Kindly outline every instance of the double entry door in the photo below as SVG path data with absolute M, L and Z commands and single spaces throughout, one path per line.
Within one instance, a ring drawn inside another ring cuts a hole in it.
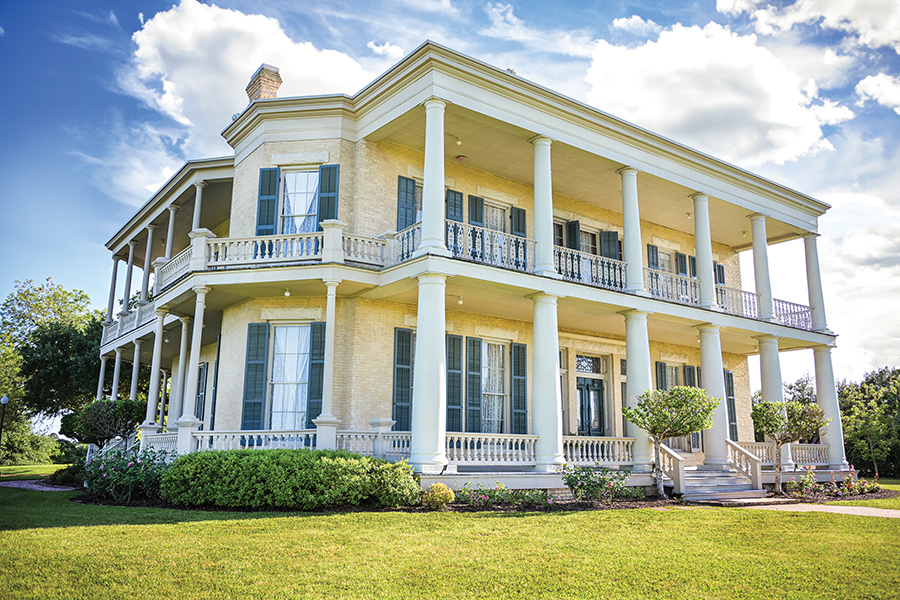
M 603 381 L 599 379 L 578 377 L 577 382 L 578 414 L 578 436 L 605 436 L 604 393 Z

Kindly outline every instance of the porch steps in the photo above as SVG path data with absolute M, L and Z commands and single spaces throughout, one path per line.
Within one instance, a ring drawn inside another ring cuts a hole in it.
M 682 499 L 687 502 L 732 501 L 740 501 L 765 498 L 767 493 L 764 489 L 754 490 L 749 479 L 737 471 L 706 471 L 688 468 L 685 471 L 685 492 Z

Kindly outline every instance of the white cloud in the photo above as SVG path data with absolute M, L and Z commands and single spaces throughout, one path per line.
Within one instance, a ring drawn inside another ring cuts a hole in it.
M 513 8 L 512 4 L 488 3 L 485 7 L 485 11 L 491 22 L 491 27 L 478 32 L 483 36 L 521 43 L 527 47 L 545 52 L 549 52 L 576 57 L 587 58 L 591 56 L 595 42 L 591 36 L 582 32 L 550 31 L 543 31 L 530 27 L 513 14 Z
M 4 36 L 5 35 L 5 31 L 1 26 L 0 28 L 0 37 Z
M 373 41 L 368 42 L 367 46 L 377 55 L 398 59 L 404 56 L 404 50 L 400 47 L 387 42 L 381 45 L 376 44 L 373 39 Z
M 753 0 L 716 0 L 716 10 L 720 13 L 736 16 L 744 12 L 750 12 L 755 10 L 757 3 Z
M 400 0 L 400 2 L 418 11 L 440 13 L 446 16 L 458 16 L 459 12 L 455 6 L 451 3 L 451 0 Z
M 255 70 L 264 62 L 279 67 L 283 82 L 278 96 L 307 95 L 330 93 L 354 93 L 373 78 L 358 62 L 341 52 L 317 49 L 311 43 L 294 41 L 288 37 L 276 19 L 202 4 L 194 0 L 182 0 L 180 5 L 158 13 L 132 36 L 137 47 L 129 65 L 120 75 L 120 85 L 125 92 L 142 100 L 149 106 L 188 128 L 183 150 L 189 157 L 227 154 L 230 150 L 221 138 L 220 132 L 230 121 L 230 115 L 243 109 L 248 102 L 244 89 Z
M 780 164 L 832 147 L 823 136 L 821 124 L 834 124 L 853 117 L 852 111 L 815 97 L 815 83 L 803 82 L 767 49 L 757 44 L 756 35 L 741 36 L 714 22 L 702 28 L 677 25 L 661 32 L 659 39 L 631 48 L 598 41 L 586 80 L 591 85 L 588 100 L 600 109 L 739 165 L 749 167 L 769 162 Z
M 900 116 L 900 78 L 896 77 L 892 77 L 883 73 L 873 76 L 868 76 L 857 84 L 855 91 L 861 97 L 856 105 L 863 106 L 866 100 L 871 99 L 884 106 L 892 109 Z
M 645 20 L 636 14 L 626 18 L 618 18 L 613 21 L 611 28 L 620 30 L 644 37 L 650 37 L 661 32 L 662 28 L 652 20 Z

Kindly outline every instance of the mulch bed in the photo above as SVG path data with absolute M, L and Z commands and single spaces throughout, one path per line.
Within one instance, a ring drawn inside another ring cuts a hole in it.
M 842 496 L 828 495 L 819 493 L 802 496 L 796 496 L 800 501 L 806 503 L 824 504 L 829 502 L 840 501 L 873 500 L 890 499 L 900 496 L 900 491 L 883 489 L 878 492 L 854 495 L 846 494 Z M 772 493 L 768 497 L 776 497 Z

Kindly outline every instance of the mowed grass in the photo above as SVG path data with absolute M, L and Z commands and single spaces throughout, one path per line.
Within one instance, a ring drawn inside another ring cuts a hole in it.
M 829 504 L 833 504 L 853 506 L 863 506 L 877 508 L 900 510 L 900 496 L 895 498 L 870 500 L 851 500 L 830 502 Z M 896 479 L 879 479 L 878 483 L 885 489 L 891 490 L 900 491 L 900 480 Z
M 0 488 L 0 598 L 327 598 L 767 598 L 894 598 L 900 586 L 896 557 L 900 551 L 900 520 L 815 513 L 796 513 L 742 509 L 638 510 L 559 513 L 222 513 L 92 506 L 68 502 L 75 492 L 45 492 Z
M 57 471 L 69 465 L 62 464 L 49 464 L 45 465 L 0 466 L 0 481 L 31 479 L 41 479 L 46 478 Z

